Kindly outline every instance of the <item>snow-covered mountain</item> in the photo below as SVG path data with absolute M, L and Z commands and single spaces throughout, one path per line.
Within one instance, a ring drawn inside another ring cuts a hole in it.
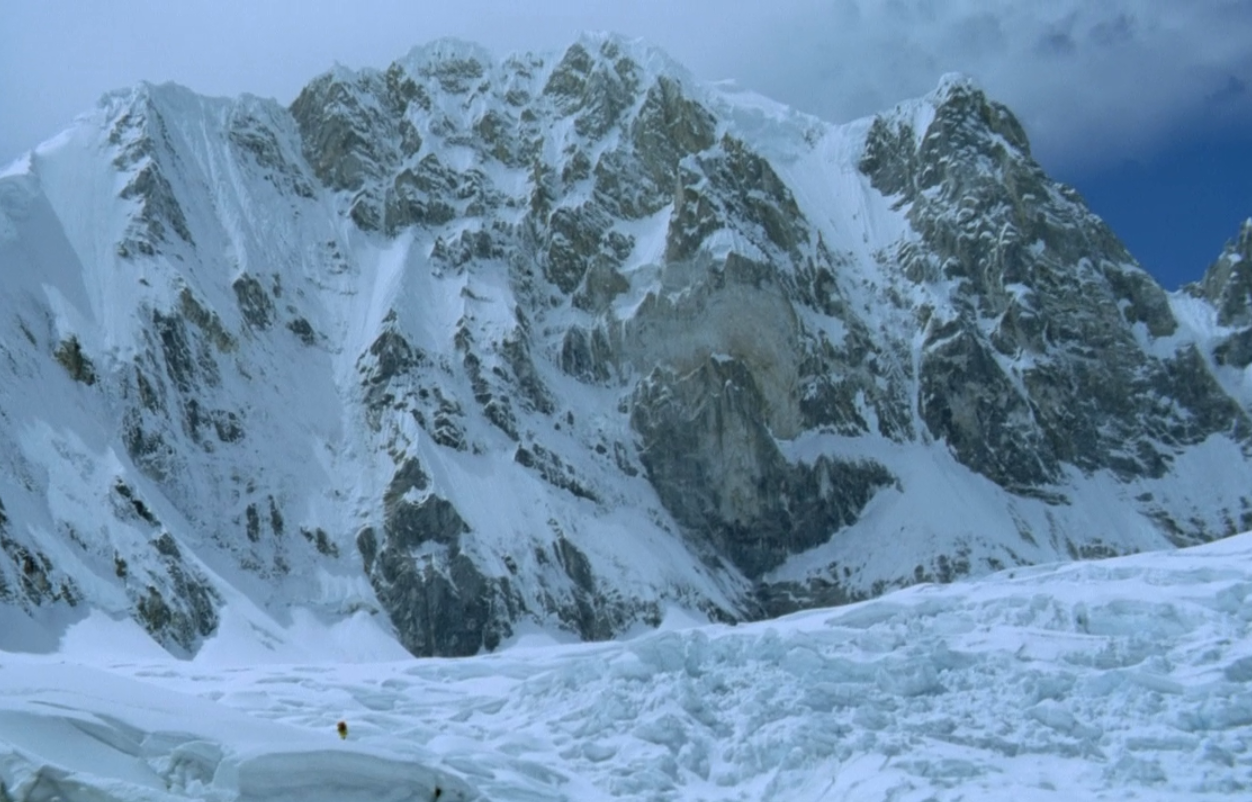
M 965 79 L 947 76 L 933 93 L 867 120 L 833 126 L 727 85 L 702 85 L 655 49 L 613 36 L 587 36 L 559 55 L 495 58 L 475 46 L 445 41 L 416 49 L 384 71 L 336 69 L 313 80 L 288 109 L 260 98 L 210 99 L 169 84 L 121 91 L 0 175 L 0 646 L 39 648 L 92 610 L 134 619 L 173 653 L 192 654 L 229 614 L 262 629 L 308 615 L 329 620 L 376 612 L 415 655 L 464 655 L 494 648 L 532 625 L 600 640 L 682 609 L 727 622 L 873 596 L 893 587 L 1060 559 L 1101 556 L 1207 541 L 1252 526 L 1252 389 L 1246 347 L 1252 311 L 1235 248 L 1197 291 L 1166 295 L 1075 193 L 1042 173 L 1014 116 Z

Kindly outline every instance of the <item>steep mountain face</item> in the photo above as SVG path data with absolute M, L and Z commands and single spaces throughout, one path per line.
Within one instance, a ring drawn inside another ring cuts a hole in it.
M 1215 334 L 1211 352 L 1214 363 L 1236 384 L 1239 379 L 1247 376 L 1247 368 L 1252 362 L 1252 217 L 1243 223 L 1237 237 L 1227 244 L 1223 252 L 1210 267 L 1201 281 L 1184 288 L 1187 293 L 1206 302 L 1216 313 L 1210 321 L 1210 328 Z
M 498 61 L 476 47 L 448 41 L 417 49 L 382 72 L 337 69 L 312 81 L 288 109 L 260 99 L 211 100 L 170 85 L 110 94 L 97 110 L 0 176 L 0 260 L 9 287 L 0 303 L 0 601 L 9 637 L 40 644 L 89 610 L 136 618 L 169 650 L 188 654 L 220 626 L 282 627 L 294 616 L 383 615 L 413 654 L 462 655 L 493 648 L 531 625 L 605 639 L 680 607 L 731 621 L 868 596 L 893 586 L 1048 560 L 1096 556 L 1212 539 L 1252 526 L 1252 382 L 1247 375 L 1252 309 L 1246 278 L 1249 229 L 1190 294 L 1166 295 L 1074 193 L 1042 173 L 1014 116 L 963 78 L 946 77 L 934 93 L 871 119 L 835 127 L 733 89 L 703 86 L 655 50 L 615 37 L 586 37 L 556 57 L 525 55 Z M 1230 338 L 1215 345 L 1205 309 Z

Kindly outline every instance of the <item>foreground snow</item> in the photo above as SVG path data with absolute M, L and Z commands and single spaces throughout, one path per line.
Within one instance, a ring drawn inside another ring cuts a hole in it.
M 1252 532 L 1204 547 L 1099 562 L 1015 570 L 975 583 L 914 588 L 862 604 L 739 627 L 711 626 L 653 632 L 626 642 L 580 645 L 517 643 L 502 653 L 461 660 L 265 663 L 309 654 L 322 641 L 342 653 L 355 637 L 366 656 L 388 653 L 368 619 L 316 635 L 309 621 L 293 627 L 303 644 L 228 627 L 194 662 L 178 662 L 143 650 L 124 655 L 127 625 L 94 617 L 72 629 L 55 656 L 0 652 L 0 777 L 11 799 L 79 801 L 123 799 L 416 800 L 439 799 L 1016 800 L 1247 798 L 1252 779 L 1252 538 Z M 334 734 L 341 717 L 351 726 L 346 742 Z

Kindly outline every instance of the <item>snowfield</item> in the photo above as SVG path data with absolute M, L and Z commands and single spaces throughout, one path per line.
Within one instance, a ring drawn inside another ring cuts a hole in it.
M 408 659 L 366 613 L 329 628 L 295 617 L 287 631 L 272 632 L 227 615 L 217 636 L 190 662 L 164 657 L 134 625 L 95 613 L 70 629 L 54 653 L 0 652 L 0 799 L 7 800 L 392 800 L 940 800 L 1247 799 L 1252 785 L 1252 532 L 1202 547 L 1093 562 L 1019 569 L 948 586 L 921 585 L 864 603 L 735 627 L 670 619 L 667 628 L 617 643 L 559 644 L 526 635 L 498 653 L 463 659 Z M 350 726 L 346 741 L 334 731 L 341 718 Z

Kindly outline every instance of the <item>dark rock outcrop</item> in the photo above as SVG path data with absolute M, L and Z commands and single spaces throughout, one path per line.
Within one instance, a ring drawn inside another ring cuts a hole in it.
M 767 427 L 762 394 L 750 372 L 738 361 L 712 358 L 686 375 L 658 369 L 636 388 L 630 422 L 641 438 L 640 456 L 649 479 L 674 517 L 716 552 L 725 556 L 750 578 L 756 578 L 782 562 L 788 556 L 824 542 L 831 533 L 852 522 L 876 490 L 894 481 L 884 468 L 871 462 L 842 462 L 824 458 L 811 465 L 787 463 Z

